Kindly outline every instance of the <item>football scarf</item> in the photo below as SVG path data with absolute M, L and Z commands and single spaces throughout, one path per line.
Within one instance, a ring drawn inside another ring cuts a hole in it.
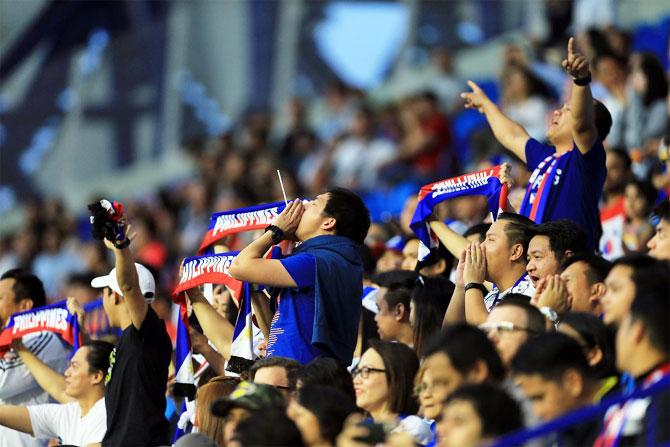
M 422 187 L 419 192 L 417 207 L 410 226 L 420 241 L 419 246 L 418 260 L 422 261 L 430 255 L 430 249 L 438 247 L 438 240 L 430 229 L 428 219 L 437 205 L 447 200 L 462 196 L 475 195 L 483 195 L 487 197 L 488 206 L 495 220 L 499 211 L 506 209 L 507 195 L 507 185 L 502 183 L 499 178 L 502 165 L 493 167 L 428 184 Z
M 275 202 L 272 203 L 220 212 L 213 214 L 210 219 L 210 224 L 199 249 L 197 254 L 202 254 L 213 244 L 226 236 L 242 232 L 263 229 L 272 223 L 273 219 L 277 217 L 285 207 L 285 202 Z
M 5 328 L 0 334 L 0 355 L 11 348 L 11 344 L 14 339 L 18 339 L 28 334 L 44 331 L 53 332 L 61 336 L 63 340 L 73 346 L 73 353 L 81 346 L 82 340 L 76 315 L 71 314 L 67 309 L 66 300 L 64 300 L 53 304 L 13 314 Z

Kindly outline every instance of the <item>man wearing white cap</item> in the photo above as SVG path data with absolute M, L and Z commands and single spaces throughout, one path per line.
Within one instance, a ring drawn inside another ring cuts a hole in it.
M 126 228 L 123 240 L 110 241 L 105 238 L 105 244 L 115 253 L 115 267 L 108 275 L 93 279 L 91 285 L 96 288 L 103 288 L 103 306 L 111 325 L 123 329 L 121 337 L 110 357 L 110 367 L 105 380 L 105 398 L 107 417 L 107 431 L 102 442 L 102 446 L 137 445 L 163 445 L 168 443 L 168 423 L 165 419 L 167 375 L 172 353 L 172 346 L 163 322 L 149 305 L 155 295 L 155 280 L 146 267 L 133 262 L 133 257 L 128 247 L 130 242 Z

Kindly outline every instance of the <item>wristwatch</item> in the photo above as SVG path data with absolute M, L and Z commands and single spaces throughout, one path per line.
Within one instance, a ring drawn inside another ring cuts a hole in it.
M 123 249 L 127 248 L 130 244 L 130 242 L 131 242 L 129 238 L 124 239 L 126 240 L 118 241 L 114 241 L 113 244 L 115 248 L 119 249 Z
M 270 225 L 265 228 L 265 232 L 270 231 L 272 234 L 272 241 L 275 245 L 281 242 L 284 238 L 284 231 L 275 225 Z
M 589 70 L 588 75 L 582 78 L 577 78 L 573 79 L 573 83 L 576 85 L 581 86 L 585 86 L 589 84 L 592 80 L 591 74 Z
M 467 284 L 466 284 L 464 288 L 464 292 L 466 292 L 471 289 L 476 289 L 481 291 L 484 296 L 486 296 L 489 292 L 486 288 L 482 283 L 471 282 Z

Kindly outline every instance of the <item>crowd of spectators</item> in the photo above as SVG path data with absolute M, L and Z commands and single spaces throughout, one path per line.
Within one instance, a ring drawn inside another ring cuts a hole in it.
M 0 361 L 0 446 L 43 445 L 49 437 L 72 445 L 169 445 L 177 430 L 193 431 L 176 440 L 176 445 L 393 446 L 478 446 L 622 395 L 634 397 L 532 440 L 542 445 L 656 445 L 669 442 L 670 393 L 667 388 L 648 397 L 636 395 L 670 376 L 670 188 L 668 75 L 654 54 L 632 52 L 623 30 L 590 30 L 562 44 L 565 60 L 562 68 L 540 58 L 534 49 L 512 44 L 506 46 L 496 93 L 460 79 L 466 111 L 432 91 L 419 91 L 391 103 L 375 104 L 362 92 L 335 81 L 313 105 L 297 97 L 287 107 L 290 126 L 278 133 L 267 110 L 248 113 L 233 133 L 185 144 L 197 167 L 194 178 L 124 203 L 133 234 L 102 242 L 91 238 L 88 214 L 69 214 L 57 197 L 27 202 L 22 228 L 0 240 L 0 322 L 4 328 L 12 314 L 65 299 L 93 341 L 78 349 L 65 370 L 66 354 L 53 335 L 38 334 L 15 343 Z M 213 212 L 284 200 L 275 170 L 280 168 L 287 197 L 312 199 L 291 201 L 269 230 L 228 237 L 226 247 L 241 251 L 229 271 L 234 278 L 283 290 L 277 300 L 254 301 L 254 346 L 257 358 L 249 370 L 231 376 L 227 371 L 239 297 L 217 284 L 210 302 L 198 288 L 187 292 L 197 381 L 195 406 L 180 408 L 184 398 L 173 393 L 174 368 L 169 340 L 176 344 L 178 308 L 171 300 L 182 258 L 196 254 Z M 503 163 L 511 165 L 509 207 L 492 222 L 483 196 L 461 196 L 436 206 L 429 225 L 440 243 L 426 260 L 418 255 L 420 242 L 410 228 L 420 185 Z M 453 125 L 479 111 L 488 124 L 471 133 L 464 147 L 457 146 Z M 286 238 L 303 242 L 285 259 L 264 259 L 265 251 Z M 546 200 L 545 214 L 535 214 L 538 201 Z M 542 170 L 556 159 L 559 173 Z M 541 188 L 551 178 L 546 198 Z M 443 52 L 434 62 L 445 64 Z

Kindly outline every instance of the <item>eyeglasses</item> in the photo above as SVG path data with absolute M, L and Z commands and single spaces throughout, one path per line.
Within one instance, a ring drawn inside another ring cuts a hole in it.
M 536 333 L 537 331 L 532 329 L 516 325 L 514 323 L 507 321 L 500 321 L 502 322 L 490 323 L 484 323 L 479 325 L 478 328 L 488 333 L 494 332 L 495 333 L 510 333 L 516 331 L 525 331 L 531 333 Z
M 368 379 L 369 376 L 371 372 L 383 372 L 387 371 L 384 369 L 380 369 L 369 367 L 363 367 L 361 368 L 357 368 L 352 371 L 351 374 L 354 379 L 359 375 L 364 379 Z

